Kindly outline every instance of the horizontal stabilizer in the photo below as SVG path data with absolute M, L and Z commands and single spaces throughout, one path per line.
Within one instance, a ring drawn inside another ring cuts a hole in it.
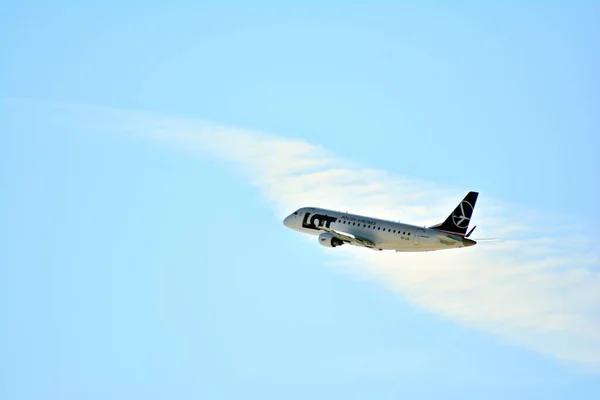
M 465 236 L 467 238 L 472 234 L 476 227 L 475 225 Z

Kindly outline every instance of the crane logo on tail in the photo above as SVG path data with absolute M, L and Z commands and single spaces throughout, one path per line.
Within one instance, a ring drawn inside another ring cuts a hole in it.
M 471 218 L 466 216 L 471 215 L 474 207 L 467 201 L 463 200 L 452 215 L 452 219 L 455 226 L 459 228 L 466 228 L 468 225 Z

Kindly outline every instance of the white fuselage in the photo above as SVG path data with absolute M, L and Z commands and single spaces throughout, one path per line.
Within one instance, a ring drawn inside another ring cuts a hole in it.
M 298 210 L 284 219 L 284 226 L 297 231 L 313 235 L 319 235 L 325 231 L 320 227 L 326 227 L 335 231 L 349 234 L 369 240 L 375 244 L 374 249 L 383 250 L 392 250 L 406 252 L 431 251 L 454 248 L 467 247 L 476 243 L 467 239 L 438 230 L 375 218 L 312 207 L 306 207 Z

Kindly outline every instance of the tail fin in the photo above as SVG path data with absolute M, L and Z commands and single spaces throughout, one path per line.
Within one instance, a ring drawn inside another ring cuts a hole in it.
M 474 192 L 470 191 L 461 202 L 447 218 L 443 223 L 432 226 L 430 228 L 443 231 L 465 237 L 478 196 L 478 192 Z

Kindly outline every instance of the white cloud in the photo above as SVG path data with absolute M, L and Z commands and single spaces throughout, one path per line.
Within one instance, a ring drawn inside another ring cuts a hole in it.
M 400 254 L 353 248 L 323 249 L 327 255 L 345 264 L 382 283 L 416 305 L 462 324 L 490 332 L 560 360 L 596 369 L 600 368 L 600 257 L 587 241 L 591 239 L 582 232 L 567 235 L 557 227 L 560 237 L 549 236 L 542 228 L 545 219 L 519 207 L 481 196 L 476 210 L 480 236 L 499 236 L 512 238 L 493 244 L 482 244 L 464 249 L 430 253 Z M 180 145 L 229 162 L 254 185 L 260 188 L 266 200 L 272 204 L 279 219 L 301 206 L 313 205 L 427 225 L 437 222 L 450 211 L 470 188 L 441 189 L 434 184 L 410 180 L 339 158 L 322 148 L 305 142 L 237 129 L 226 128 L 195 121 L 113 110 L 26 102 L 27 107 L 52 107 L 63 119 L 110 132 L 125 132 Z

